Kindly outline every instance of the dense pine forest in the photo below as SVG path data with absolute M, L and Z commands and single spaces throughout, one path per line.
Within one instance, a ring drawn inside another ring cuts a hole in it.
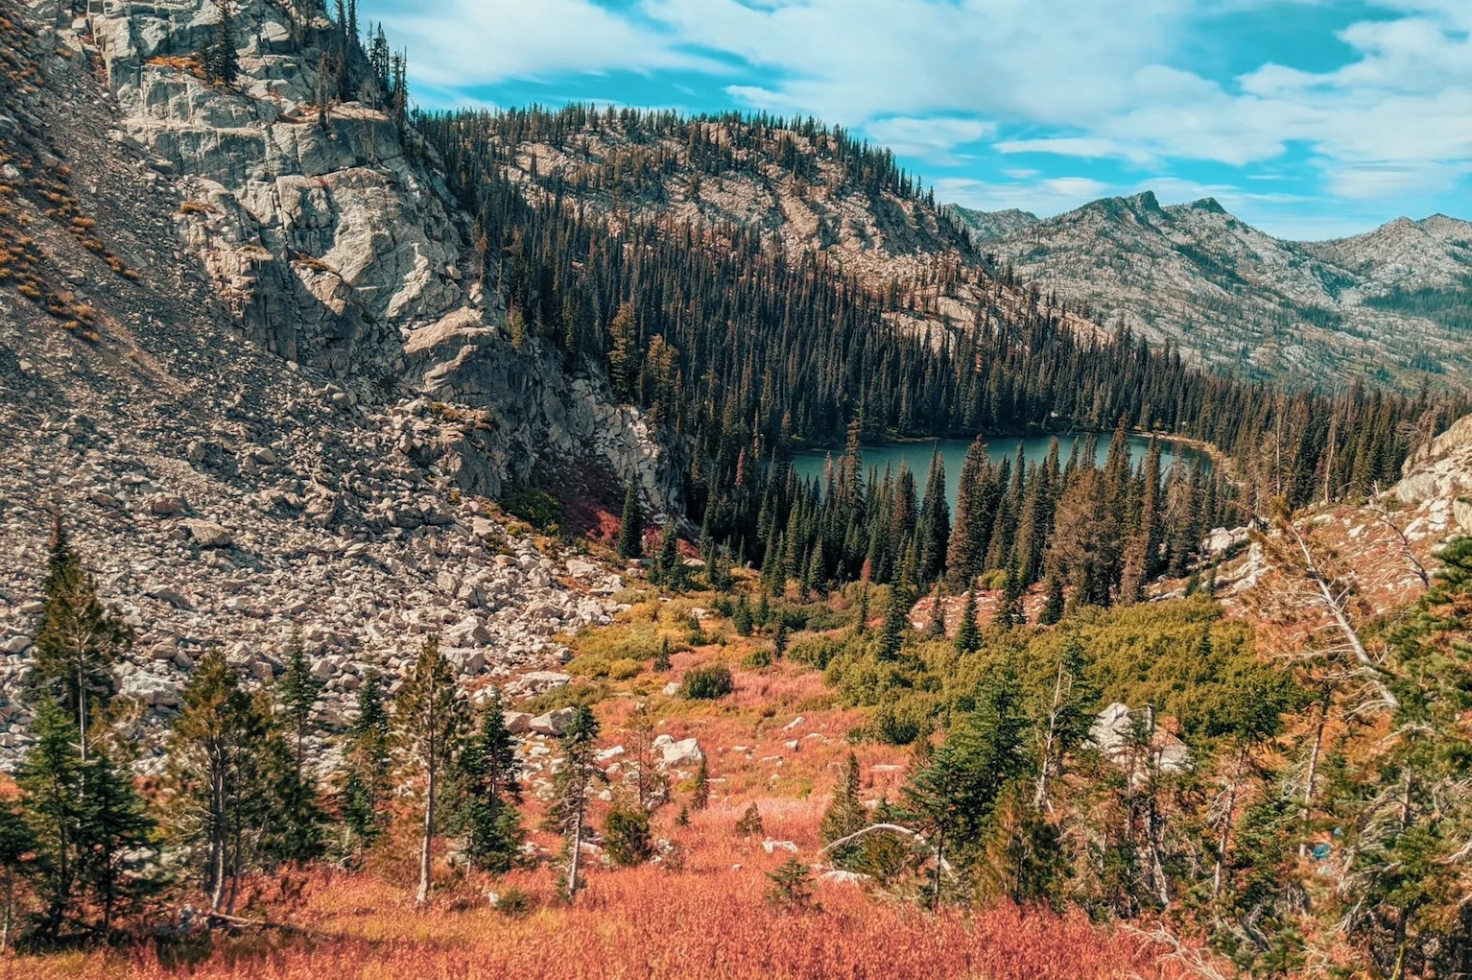
M 419 116 L 415 122 L 443 158 L 455 190 L 474 216 L 482 278 L 503 297 L 517 342 L 535 336 L 564 353 L 570 365 L 606 373 L 618 395 L 642 405 L 686 460 L 688 516 L 737 563 L 781 561 L 819 579 L 853 580 L 864 569 L 884 582 L 909 564 L 912 584 L 931 584 L 943 569 L 934 544 L 914 536 L 913 474 L 863 497 L 859 446 L 888 438 L 1034 434 L 1128 430 L 1191 438 L 1222 449 L 1229 463 L 1210 478 L 1178 474 L 1168 489 L 1158 471 L 1125 499 L 1121 471 L 1090 476 L 1085 490 L 1060 477 L 1056 460 L 1030 476 L 1019 463 L 1009 474 L 966 474 L 969 489 L 981 478 L 1008 486 L 1003 507 L 990 503 L 995 491 L 968 490 L 967 532 L 982 545 L 950 577 L 1014 566 L 1024 584 L 1041 576 L 1058 499 L 1120 515 L 1133 530 L 1151 525 L 1164 500 L 1190 523 L 1173 523 L 1179 535 L 1260 520 L 1279 496 L 1291 506 L 1364 494 L 1394 482 L 1409 450 L 1461 413 L 1463 401 L 1426 393 L 1409 399 L 1358 386 L 1333 397 L 1250 385 L 1192 369 L 1174 350 L 1155 350 L 1130 335 L 1106 338 L 1068 326 L 1061 308 L 991 277 L 982 260 L 924 281 L 865 284 L 817 250 L 793 263 L 754 227 L 703 227 L 658 215 L 663 175 L 675 167 L 706 179 L 775 165 L 791 181 L 829 182 L 828 193 L 879 209 L 889 200 L 931 204 L 888 154 L 814 122 L 728 116 L 695 118 L 577 107 Z M 849 475 L 818 492 L 795 484 L 785 465 L 794 447 L 847 445 Z M 1125 564 L 1113 556 L 1098 564 L 1052 569 L 1099 600 L 1119 590 Z M 618 147 L 567 179 L 561 170 L 540 176 L 532 146 L 546 146 L 584 159 L 594 136 Z M 935 316 L 897 323 L 890 314 L 921 314 L 936 290 L 969 300 L 971 323 Z M 1126 592 L 1163 561 L 1153 528 L 1147 556 L 1137 557 Z M 1009 526 L 1033 500 L 1025 546 L 1015 550 Z M 880 513 L 895 516 L 893 532 L 871 534 Z M 1179 542 L 1169 565 L 1184 570 Z

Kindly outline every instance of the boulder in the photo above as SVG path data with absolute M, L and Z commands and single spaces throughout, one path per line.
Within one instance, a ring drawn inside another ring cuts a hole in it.
M 765 853 L 770 855 L 775 853 L 779 850 L 794 854 L 798 853 L 799 848 L 793 841 L 785 841 L 768 838 L 764 840 L 762 846 Z
M 230 547 L 233 543 L 233 534 L 218 523 L 201 519 L 190 519 L 180 522 L 192 539 L 202 548 L 223 548 Z
M 533 696 L 542 694 L 565 687 L 571 682 L 571 677 L 563 673 L 551 671 L 533 671 L 523 675 L 519 679 L 508 686 L 508 691 L 515 694 Z
M 531 732 L 547 735 L 561 736 L 571 724 L 577 713 L 577 709 L 569 707 L 554 710 L 533 718 L 529 721 L 528 726 Z
M 695 738 L 691 737 L 678 741 L 674 741 L 659 747 L 662 752 L 662 763 L 667 766 L 679 767 L 683 766 L 696 765 L 704 759 L 704 754 Z

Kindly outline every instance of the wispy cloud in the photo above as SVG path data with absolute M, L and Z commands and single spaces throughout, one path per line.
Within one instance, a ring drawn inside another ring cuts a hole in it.
M 1229 191 L 1252 180 L 1276 178 L 1340 201 L 1408 201 L 1466 189 L 1472 157 L 1472 3 L 1467 0 L 1367 0 L 1357 20 L 1330 0 L 534 0 L 445 0 L 428 6 L 407 0 L 362 0 L 413 53 L 415 81 L 441 105 L 469 90 L 494 101 L 498 84 L 626 74 L 669 81 L 665 104 L 687 103 L 694 79 L 736 107 L 817 116 L 849 127 L 930 168 L 937 190 L 1006 206 L 1055 211 L 1086 193 L 1210 170 L 1215 185 L 1231 171 Z M 1289 8 L 1325 15 L 1324 28 L 1254 59 L 1251 30 L 1234 42 L 1214 34 L 1223 17 L 1255 18 L 1264 31 Z M 1215 72 L 1195 53 L 1217 50 L 1237 67 Z M 1314 61 L 1293 54 L 1306 48 L 1328 53 Z

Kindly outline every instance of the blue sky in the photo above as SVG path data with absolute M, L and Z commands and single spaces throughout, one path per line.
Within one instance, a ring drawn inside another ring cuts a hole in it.
M 891 147 L 946 200 L 988 210 L 1018 207 L 1047 216 L 1102 196 L 1153 189 L 1165 204 L 1213 195 L 1238 216 L 1281 237 L 1315 239 L 1362 232 L 1400 215 L 1472 214 L 1472 0 L 659 0 L 360 0 L 360 18 L 384 21 L 394 46 L 408 47 L 414 96 L 425 107 L 592 101 L 696 111 L 735 109 L 816 116 Z

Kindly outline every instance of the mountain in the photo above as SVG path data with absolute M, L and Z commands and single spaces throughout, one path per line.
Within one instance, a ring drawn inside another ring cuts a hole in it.
M 969 219 L 973 226 L 1001 231 L 976 240 L 1020 282 L 1085 308 L 1087 317 L 1108 328 L 1126 327 L 1158 343 L 1168 341 L 1205 363 L 1253 379 L 1277 379 L 1320 386 L 1364 380 L 1412 391 L 1424 382 L 1466 390 L 1472 383 L 1472 335 L 1467 332 L 1472 294 L 1472 224 L 1438 215 L 1416 223 L 1402 218 L 1368 234 L 1332 242 L 1304 243 L 1279 240 L 1233 217 L 1213 199 L 1162 207 L 1151 192 L 1130 197 L 1099 200 L 1062 215 L 1002 232 L 1012 217 L 986 216 Z
M 14 725 L 0 736 L 0 757 L 11 762 L 27 739 L 16 712 L 33 638 L 50 525 L 59 517 L 100 582 L 137 630 L 135 647 L 116 672 L 118 687 L 146 706 L 134 731 L 152 748 L 194 664 L 212 648 L 257 678 L 279 673 L 283 638 L 299 630 L 326 685 L 324 727 L 340 728 L 358 679 L 370 668 L 398 674 L 428 635 L 439 634 L 468 681 L 562 663 L 555 633 L 609 620 L 620 579 L 490 503 L 539 477 L 594 505 L 617 507 L 625 480 L 637 481 L 655 510 L 678 498 L 679 482 L 640 411 L 615 402 L 601 378 L 573 375 L 536 340 L 513 347 L 499 302 L 467 279 L 470 221 L 448 193 L 425 147 L 381 110 L 354 100 L 319 117 L 307 104 L 326 82 L 313 68 L 340 35 L 323 14 L 297 20 L 279 3 L 251 0 L 237 5 L 241 73 L 234 87 L 207 82 L 187 57 L 211 36 L 215 4 L 98 6 L 78 21 L 58 5 L 0 8 L 0 497 L 0 714 Z
M 961 224 L 973 243 L 980 246 L 1024 230 L 1038 223 L 1040 219 L 1032 213 L 1018 209 L 1010 209 L 994 212 L 988 212 L 966 208 L 958 205 L 951 205 L 946 209 Z

